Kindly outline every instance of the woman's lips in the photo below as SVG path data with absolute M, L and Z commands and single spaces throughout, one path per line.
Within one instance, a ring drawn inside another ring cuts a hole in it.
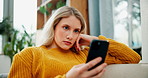
M 72 43 L 68 41 L 62 41 L 67 45 L 71 45 Z

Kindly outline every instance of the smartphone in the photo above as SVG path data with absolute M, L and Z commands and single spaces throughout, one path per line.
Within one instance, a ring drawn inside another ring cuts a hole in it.
M 101 57 L 102 59 L 102 61 L 101 62 L 97 64 L 93 67 L 88 70 L 90 70 L 94 68 L 103 63 L 104 63 L 106 56 L 108 50 L 109 42 L 104 40 L 92 40 L 92 42 L 91 42 L 89 51 L 86 63 L 98 57 Z

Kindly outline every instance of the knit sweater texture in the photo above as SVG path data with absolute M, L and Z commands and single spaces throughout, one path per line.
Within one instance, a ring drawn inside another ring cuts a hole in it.
M 9 78 L 66 78 L 65 75 L 74 65 L 79 65 L 77 64 L 85 63 L 88 53 L 89 48 L 85 48 L 85 49 L 79 52 L 79 54 L 77 54 L 69 50 L 66 51 L 58 48 L 55 48 L 49 49 L 44 46 L 39 46 L 41 47 L 29 47 L 24 49 L 20 52 L 18 53 L 14 56 L 13 60 L 8 77 Z M 107 38 L 103 36 L 99 36 L 99 39 L 102 40 L 108 40 L 109 42 L 109 46 L 107 54 L 105 61 L 108 64 L 122 64 L 135 63 L 139 63 L 139 62 L 141 58 L 137 53 L 124 44 L 117 42 L 111 39 L 107 39 Z

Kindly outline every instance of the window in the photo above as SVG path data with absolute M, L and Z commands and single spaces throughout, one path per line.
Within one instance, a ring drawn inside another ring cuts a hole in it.
M 0 22 L 2 22 L 3 16 L 3 0 L 0 0 Z
M 128 8 L 128 2 L 124 0 L 115 0 L 114 5 L 114 39 L 118 41 L 122 42 L 128 45 L 129 45 L 128 40 L 128 36 L 129 36 L 127 28 L 128 24 L 128 10 L 127 12 Z
M 14 28 L 20 31 L 21 32 L 23 32 L 23 28 L 22 25 L 23 25 L 28 33 L 34 33 L 36 30 L 36 22 L 37 18 L 36 20 L 37 16 L 36 18 L 37 14 L 36 12 L 37 8 L 37 4 L 36 0 L 15 0 L 14 3 L 14 20 L 13 18 L 14 23 L 12 24 L 14 24 Z
M 3 0 L 0 0 L 0 22 L 2 22 L 3 18 Z M 2 35 L 0 35 L 0 55 L 2 52 Z
M 140 1 L 138 0 L 114 0 L 114 5 L 113 9 L 114 7 L 113 13 L 114 11 L 114 36 L 115 40 L 122 42 L 126 44 L 130 47 L 133 48 L 137 48 L 141 47 L 142 43 L 141 45 L 142 41 L 141 43 L 141 24 L 140 9 Z

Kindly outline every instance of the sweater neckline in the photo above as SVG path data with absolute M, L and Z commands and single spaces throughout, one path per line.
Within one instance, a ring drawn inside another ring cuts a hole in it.
M 42 48 L 46 49 L 48 51 L 58 51 L 67 53 L 68 52 L 73 52 L 70 50 L 64 50 L 60 48 L 53 48 L 49 49 L 45 46 L 39 46 Z

